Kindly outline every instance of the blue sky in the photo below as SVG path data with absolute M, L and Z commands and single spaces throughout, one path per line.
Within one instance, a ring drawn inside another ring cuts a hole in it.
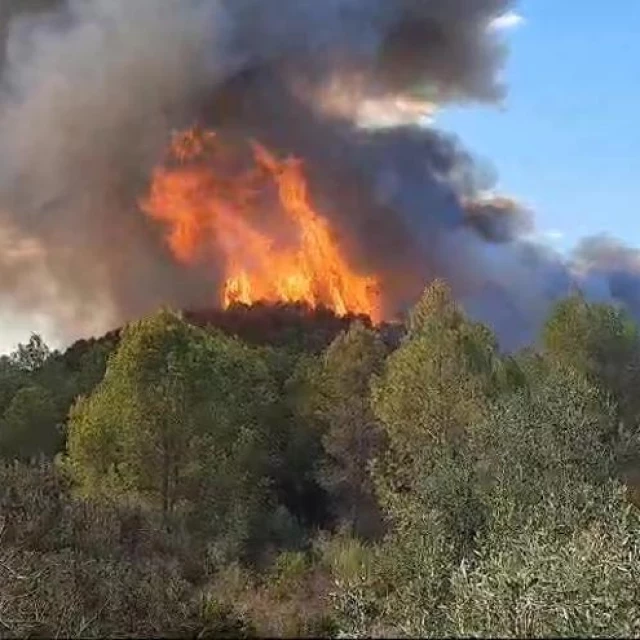
M 555 242 L 562 250 L 571 247 L 583 236 L 603 232 L 612 234 L 635 246 L 640 246 L 640 227 L 637 223 L 640 199 L 640 0 L 521 0 L 516 9 L 523 19 L 519 25 L 504 32 L 510 46 L 510 55 L 504 72 L 509 91 L 502 108 L 469 106 L 446 110 L 437 116 L 438 126 L 458 134 L 469 150 L 492 163 L 499 176 L 499 189 L 521 200 L 535 211 L 538 230 L 543 233 L 562 234 Z

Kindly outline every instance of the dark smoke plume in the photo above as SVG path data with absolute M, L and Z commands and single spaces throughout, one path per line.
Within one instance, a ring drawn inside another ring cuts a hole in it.
M 510 242 L 516 237 L 533 230 L 532 218 L 530 213 L 517 202 L 509 198 L 497 196 L 470 201 L 465 208 L 467 224 L 489 242 L 501 243 Z
M 505 0 L 0 0 L 0 280 L 1 305 L 25 314 L 47 313 L 60 340 L 107 329 L 166 303 L 184 307 L 202 307 L 213 302 L 219 276 L 211 264 L 188 270 L 175 264 L 162 241 L 163 229 L 140 213 L 138 203 L 146 193 L 152 168 L 160 161 L 172 131 L 199 121 L 232 138 L 253 136 L 279 151 L 301 155 L 308 165 L 314 197 L 362 266 L 384 274 L 386 315 L 401 311 L 433 276 L 445 276 L 472 313 L 494 325 L 508 344 L 516 344 L 534 331 L 550 301 L 566 292 L 576 278 L 605 298 L 621 300 L 640 312 L 637 263 L 633 251 L 600 243 L 583 248 L 573 265 L 526 239 L 531 217 L 515 202 L 481 196 L 492 186 L 489 176 L 452 137 L 402 119 L 403 105 L 418 111 L 452 101 L 496 101 L 503 96 L 500 71 L 505 51 L 491 22 L 513 7 Z M 387 122 L 386 128 L 365 128 L 363 121 Z

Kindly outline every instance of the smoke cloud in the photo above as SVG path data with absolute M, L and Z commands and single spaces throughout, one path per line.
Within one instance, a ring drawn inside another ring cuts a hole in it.
M 472 313 L 493 325 L 510 346 L 532 336 L 549 303 L 578 281 L 603 299 L 621 301 L 640 314 L 638 257 L 634 251 L 603 239 L 590 241 L 570 263 L 528 239 L 532 216 L 512 200 L 482 196 L 492 186 L 490 172 L 477 164 L 456 139 L 415 121 L 446 102 L 498 101 L 505 93 L 499 76 L 506 50 L 494 22 L 514 8 L 508 0 L 77 0 L 0 0 L 0 303 L 5 309 L 35 316 L 47 314 L 60 341 L 104 330 L 165 304 L 198 308 L 214 303 L 220 275 L 211 264 L 186 269 L 174 262 L 163 241 L 163 229 L 140 212 L 138 203 L 147 191 L 152 170 L 161 160 L 172 131 L 199 122 L 232 139 L 254 137 L 282 153 L 301 155 L 307 164 L 313 196 L 361 267 L 383 274 L 386 313 L 389 317 L 411 303 L 432 276 L 445 276 Z

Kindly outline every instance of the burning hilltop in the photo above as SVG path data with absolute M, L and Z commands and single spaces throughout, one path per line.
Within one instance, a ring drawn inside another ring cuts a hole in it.
M 0 299 L 4 308 L 33 318 L 46 315 L 60 340 L 103 331 L 164 305 L 193 308 L 261 300 L 299 302 L 388 320 L 404 310 L 434 276 L 445 278 L 469 312 L 497 329 L 503 344 L 514 345 L 530 337 L 552 301 L 577 284 L 590 295 L 623 303 L 640 315 L 640 269 L 635 250 L 593 239 L 569 260 L 530 240 L 531 218 L 514 200 L 485 197 L 492 187 L 490 176 L 455 139 L 424 119 L 450 103 L 499 101 L 505 93 L 500 79 L 505 47 L 494 21 L 514 7 L 510 0 L 73 0 L 0 0 L 0 242 Z
M 235 150 L 226 145 L 212 132 L 191 129 L 175 137 L 171 149 L 170 159 L 175 162 L 171 168 L 162 167 L 154 171 L 150 196 L 142 204 L 143 209 L 151 218 L 166 224 L 168 246 L 178 262 L 189 266 L 211 254 L 219 258 L 224 279 L 218 298 L 225 309 L 234 303 L 278 302 L 305 303 L 312 308 L 322 304 L 342 317 L 350 312 L 369 316 L 375 321 L 380 320 L 379 283 L 375 276 L 360 275 L 352 269 L 328 223 L 314 208 L 309 196 L 302 162 L 294 158 L 279 160 L 257 141 L 251 144 L 255 164 L 247 170 L 234 169 Z

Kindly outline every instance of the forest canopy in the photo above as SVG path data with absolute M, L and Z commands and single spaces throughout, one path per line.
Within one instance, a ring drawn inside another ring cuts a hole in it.
M 0 636 L 347 637 L 382 636 L 640 636 L 640 543 L 639 328 L 621 308 L 588 302 L 578 294 L 556 303 L 536 343 L 518 353 L 505 353 L 490 330 L 466 316 L 443 281 L 434 281 L 401 325 L 373 326 L 366 317 L 338 318 L 328 311 L 285 306 L 237 306 L 223 312 L 180 313 L 165 308 L 104 337 L 76 343 L 64 352 L 51 351 L 38 335 L 0 359 Z

